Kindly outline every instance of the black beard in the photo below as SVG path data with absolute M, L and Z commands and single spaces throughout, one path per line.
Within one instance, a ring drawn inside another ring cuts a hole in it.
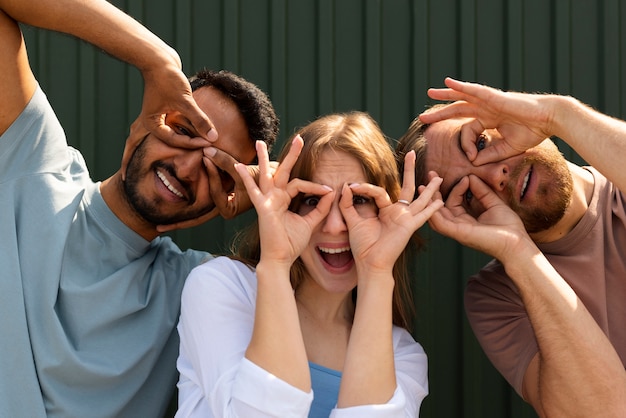
M 159 209 L 159 202 L 152 201 L 145 198 L 141 195 L 138 185 L 142 170 L 141 167 L 146 153 L 144 140 L 138 145 L 129 162 L 126 173 L 126 179 L 123 183 L 126 199 L 129 204 L 141 218 L 154 225 L 166 225 L 193 219 L 205 214 L 212 210 L 214 206 L 198 209 L 186 211 L 181 211 L 176 214 L 163 214 Z M 172 168 L 162 163 L 156 162 L 151 165 L 151 171 L 155 172 L 158 167 L 163 171 L 173 172 Z M 188 204 L 193 205 L 193 200 Z M 167 203 L 161 203 L 161 205 L 167 205 Z
M 541 154 L 528 156 L 520 167 L 524 167 L 541 165 L 548 168 L 549 172 L 552 173 L 552 182 L 548 185 L 540 185 L 537 191 L 537 196 L 545 205 L 538 207 L 529 208 L 518 205 L 517 201 L 512 197 L 509 205 L 520 217 L 528 233 L 535 233 L 547 230 L 557 224 L 562 218 L 570 204 L 573 191 L 573 180 L 566 161 L 558 149 L 546 149 Z M 513 175 L 512 178 L 518 178 L 518 175 Z M 512 196 L 514 191 L 510 190 Z

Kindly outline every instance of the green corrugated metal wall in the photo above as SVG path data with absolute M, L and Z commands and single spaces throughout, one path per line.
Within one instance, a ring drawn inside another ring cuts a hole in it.
M 614 116 L 625 117 L 626 85 L 623 77 L 626 54 L 622 22 L 626 22 L 626 0 L 171 0 L 118 0 L 113 2 L 149 27 L 179 51 L 188 75 L 203 66 L 234 71 L 259 84 L 271 96 L 281 119 L 281 143 L 295 128 L 323 113 L 353 109 L 369 111 L 391 138 L 399 138 L 414 116 L 428 103 L 425 91 L 428 86 L 441 86 L 444 76 L 487 83 L 504 89 L 568 93 Z M 467 326 L 461 304 L 465 278 L 483 264 L 487 258 L 424 229 L 430 243 L 428 251 L 415 259 L 418 322 L 414 334 L 430 355 L 430 394 L 423 404 L 422 417 L 518 418 L 536 415 L 510 390 L 484 357 Z M 103 179 L 117 169 L 128 127 L 139 111 L 142 88 L 139 72 L 69 37 L 25 28 L 31 59 L 39 79 L 55 107 L 72 143 L 82 150 L 95 178 Z M 193 230 L 176 232 L 175 238 L 181 246 L 223 252 L 234 230 L 251 220 L 252 212 L 235 221 L 215 221 Z M 577 161 L 582 161 L 564 145 L 564 153 Z

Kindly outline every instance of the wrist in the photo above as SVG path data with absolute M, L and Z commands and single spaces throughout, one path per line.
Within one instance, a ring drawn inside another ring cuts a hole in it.
M 549 132 L 553 135 L 565 140 L 570 136 L 568 133 L 571 128 L 572 123 L 576 122 L 580 118 L 580 114 L 584 111 L 584 105 L 575 98 L 570 96 L 550 95 L 550 100 L 552 100 L 552 107 L 554 110 L 550 121 Z

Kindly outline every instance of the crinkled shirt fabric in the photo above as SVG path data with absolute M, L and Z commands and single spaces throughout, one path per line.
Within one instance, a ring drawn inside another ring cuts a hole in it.
M 180 354 L 177 365 L 180 373 L 179 390 L 179 409 L 176 417 L 221 417 L 307 417 L 315 394 L 304 392 L 284 382 L 248 360 L 244 356 L 252 334 L 254 318 L 257 284 L 254 271 L 240 262 L 224 257 L 218 257 L 194 269 L 187 280 L 183 291 L 181 313 L 178 328 L 181 340 Z M 394 327 L 393 334 L 397 387 L 393 397 L 385 404 L 333 409 L 329 416 L 339 418 L 382 418 L 418 416 L 420 405 L 427 393 L 427 358 L 422 348 L 405 329 Z
M 593 194 L 587 211 L 573 230 L 557 241 L 537 246 L 576 293 L 615 348 L 623 363 L 626 364 L 626 327 L 624 323 L 626 316 L 626 215 L 624 194 L 596 170 L 591 167 L 584 167 L 592 173 L 595 181 Z M 521 396 L 523 377 L 530 362 L 538 350 L 537 343 L 530 323 L 516 287 L 505 273 L 502 264 L 493 260 L 477 275 L 469 280 L 465 296 L 465 305 L 470 324 L 482 347 L 494 365 Z
M 124 225 L 109 209 L 99 192 L 99 183 L 92 182 L 81 154 L 67 145 L 65 135 L 43 91 L 39 87 L 24 111 L 0 138 L 0 343 L 0 417 L 159 417 L 165 411 L 177 379 L 175 364 L 178 350 L 178 338 L 175 330 L 184 280 L 193 267 L 199 264 L 206 254 L 192 251 L 183 252 L 167 237 L 148 242 Z

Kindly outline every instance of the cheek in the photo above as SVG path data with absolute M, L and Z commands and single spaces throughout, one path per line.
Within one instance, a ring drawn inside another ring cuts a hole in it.
M 358 214 L 363 218 L 374 218 L 378 216 L 378 207 L 373 203 L 367 203 L 369 204 L 355 205 L 355 208 Z

